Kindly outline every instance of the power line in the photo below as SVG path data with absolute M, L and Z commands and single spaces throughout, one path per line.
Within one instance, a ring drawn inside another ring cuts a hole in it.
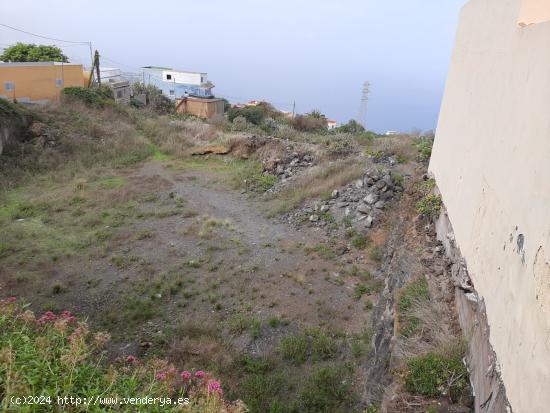
M 23 33 L 33 36 L 41 38 L 60 42 L 78 44 L 89 44 L 90 42 L 73 41 L 54 38 L 37 34 L 20 29 L 14 27 L 6 24 L 0 23 L 0 27 L 1 26 Z

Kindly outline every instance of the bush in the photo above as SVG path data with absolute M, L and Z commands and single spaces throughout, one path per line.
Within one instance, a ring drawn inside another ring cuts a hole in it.
M 175 112 L 175 106 L 174 102 L 164 95 L 161 90 L 157 87 L 153 85 L 145 85 L 142 83 L 137 83 L 132 86 L 133 94 L 146 94 L 146 106 L 158 114 L 171 114 Z M 137 107 L 142 106 L 142 104 L 136 101 L 132 101 L 136 103 L 132 104 Z
M 98 107 L 103 107 L 114 102 L 114 98 L 112 90 L 107 86 L 102 86 L 95 88 L 73 87 L 67 87 L 62 90 L 61 95 L 62 99 L 67 100 L 74 100 L 79 101 L 87 105 Z
M 302 413 L 346 413 L 350 411 L 350 406 L 353 400 L 349 382 L 345 380 L 347 372 L 343 369 L 335 366 L 327 366 L 316 369 L 309 378 L 308 377 L 298 395 L 297 410 Z
M 347 155 L 351 153 L 355 150 L 354 142 L 350 135 L 340 134 L 335 135 L 329 135 L 325 142 L 329 153 L 334 156 L 343 156 Z
M 429 160 L 431 156 L 434 139 L 433 137 L 420 137 L 413 143 L 414 147 L 418 150 L 418 159 L 424 162 Z
M 436 218 L 440 211 L 442 206 L 442 200 L 440 195 L 432 194 L 428 194 L 418 201 L 416 205 L 417 211 L 422 214 L 431 219 Z
M 337 128 L 336 127 L 336 131 L 342 133 L 361 134 L 365 132 L 365 128 L 358 122 L 353 119 L 348 122 L 348 123 L 344 124 Z
M 256 125 L 260 125 L 263 121 L 266 116 L 266 112 L 264 107 L 260 106 L 250 106 L 242 108 L 237 108 L 233 107 L 228 110 L 228 119 L 231 123 L 236 117 L 243 117 L 250 123 Z
M 246 411 L 242 403 L 229 404 L 223 400 L 220 383 L 203 372 L 177 372 L 175 368 L 162 359 L 143 362 L 132 356 L 120 359 L 110 366 L 100 362 L 102 349 L 110 337 L 106 333 L 92 333 L 86 324 L 79 321 L 67 311 L 57 314 L 49 311 L 37 319 L 33 313 L 17 303 L 14 297 L 0 301 L 0 394 L 2 411 L 19 411 L 18 406 L 11 404 L 12 397 L 41 396 L 52 401 L 52 406 L 57 404 L 57 398 L 68 396 L 84 398 L 97 397 L 115 398 L 130 395 L 138 397 L 188 397 L 193 394 L 187 411 L 195 413 L 215 413 L 224 412 L 241 413 Z M 181 411 L 181 407 L 153 404 L 132 407 L 131 411 L 164 412 Z M 109 405 L 104 403 L 103 408 L 110 409 Z
M 418 357 L 412 358 L 407 362 L 407 373 L 405 381 L 406 388 L 410 393 L 431 397 L 449 396 L 451 400 L 456 402 L 467 390 L 469 377 L 468 372 L 462 360 L 464 353 L 464 346 L 460 344 L 450 349 L 447 353 L 430 352 Z
M 292 123 L 295 129 L 302 131 L 326 131 L 327 127 L 327 120 L 323 117 L 319 117 L 311 115 L 299 115 L 294 118 Z
M 293 364 L 297 365 L 301 364 L 307 360 L 308 354 L 308 340 L 306 336 L 302 334 L 296 334 L 298 335 L 287 336 L 282 338 L 280 344 L 280 352 L 283 358 L 284 359 L 291 362 Z

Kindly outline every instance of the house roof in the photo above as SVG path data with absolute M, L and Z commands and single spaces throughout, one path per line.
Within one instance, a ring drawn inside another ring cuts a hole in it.
M 148 66 L 144 66 L 143 69 L 153 70 L 160 71 L 164 71 L 164 70 L 182 73 L 187 73 L 196 74 L 207 75 L 207 73 L 205 72 L 198 72 L 194 71 L 180 70 L 167 67 Z
M 209 103 L 214 102 L 223 101 L 223 99 L 217 98 L 204 98 L 194 97 L 190 96 L 190 97 L 185 98 L 190 101 L 197 101 Z M 178 102 L 179 101 L 184 99 L 178 98 Z
M 82 66 L 82 64 L 73 63 L 55 62 L 0 62 L 0 67 L 4 67 L 33 66 Z

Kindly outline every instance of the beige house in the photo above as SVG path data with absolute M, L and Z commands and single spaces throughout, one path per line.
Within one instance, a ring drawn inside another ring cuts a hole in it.
M 472 0 L 463 7 L 440 116 L 430 168 L 437 182 L 453 228 L 455 241 L 465 260 L 474 286 L 486 309 L 489 339 L 498 360 L 495 369 L 499 369 L 511 407 L 515 413 L 545 413 L 550 411 L 550 0 Z

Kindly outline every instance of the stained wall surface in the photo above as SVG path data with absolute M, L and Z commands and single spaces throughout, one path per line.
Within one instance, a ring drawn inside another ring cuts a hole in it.
M 430 168 L 435 177 L 455 232 L 456 242 L 464 257 L 476 289 L 485 302 L 491 341 L 500 364 L 502 376 L 511 405 L 515 413 L 545 413 L 550 411 L 550 19 L 550 1 L 528 0 L 471 0 L 462 10 L 461 17 L 439 120 Z
M 10 100 L 16 99 L 22 102 L 45 101 L 54 101 L 59 100 L 60 94 L 63 88 L 77 86 L 82 88 L 85 84 L 85 79 L 82 65 L 78 64 L 63 64 L 55 62 L 33 62 L 31 63 L 0 63 L 0 97 Z

